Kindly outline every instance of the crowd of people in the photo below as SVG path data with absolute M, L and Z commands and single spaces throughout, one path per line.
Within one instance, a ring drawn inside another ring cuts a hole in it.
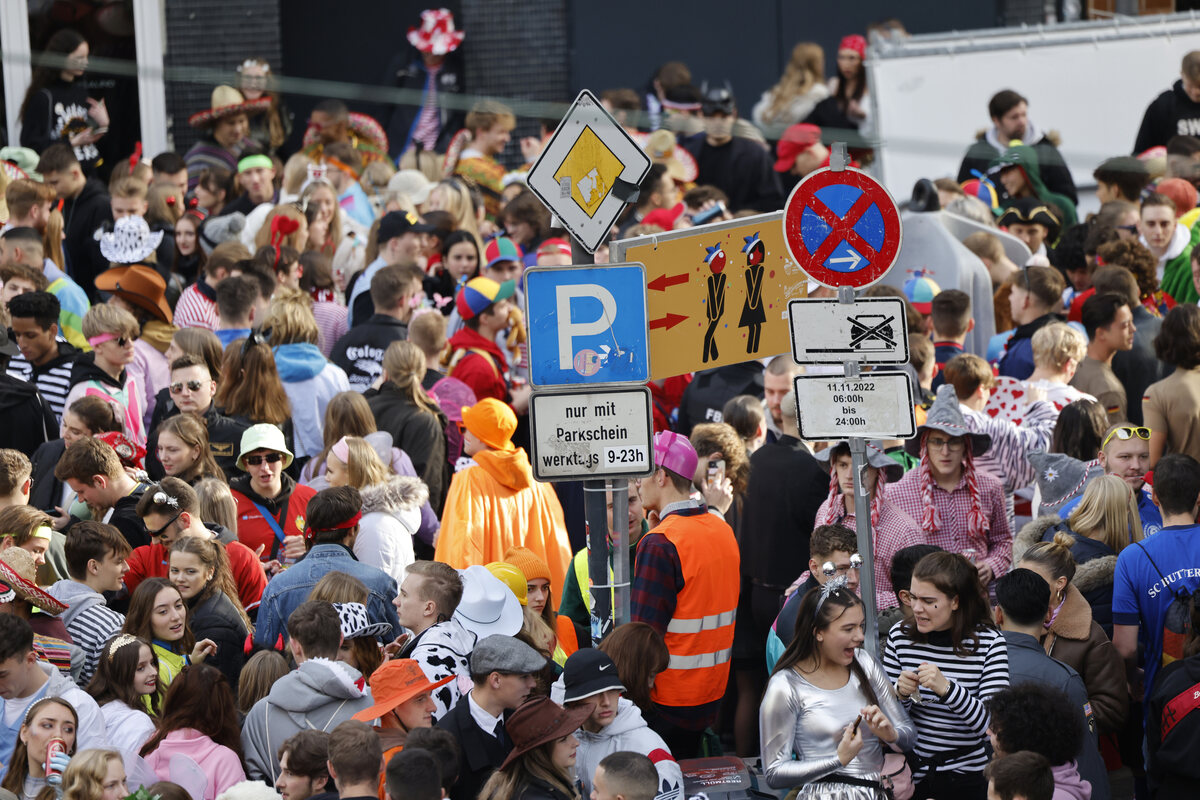
M 506 154 L 517 117 L 504 103 L 481 99 L 464 115 L 441 106 L 440 94 L 464 91 L 454 17 L 431 8 L 408 33 L 412 58 L 396 74 L 423 102 L 388 114 L 330 99 L 315 104 L 298 151 L 286 150 L 295 119 L 274 88 L 270 63 L 249 57 L 188 121 L 200 138 L 186 153 L 104 155 L 108 109 L 86 95 L 87 40 L 63 29 L 46 46 L 66 64 L 39 68 L 22 106 L 22 148 L 9 148 L 0 176 L 0 317 L 6 328 L 0 390 L 0 798 L 116 800 L 143 786 L 149 799 L 683 800 L 689 759 L 731 752 L 749 760 L 757 787 L 807 798 L 1112 798 L 1116 770 L 1128 770 L 1138 798 L 1184 796 L 1197 777 L 1194 678 L 1200 675 L 1200 307 L 1200 139 L 1181 133 L 1200 112 L 1200 52 L 1184 57 L 1179 82 L 1148 108 L 1133 156 L 1115 155 L 1095 170 L 1099 211 L 1087 215 L 1053 133 L 1033 125 L 1026 98 L 1006 88 L 986 105 L 991 124 L 965 151 L 960 174 L 921 182 L 908 209 L 972 220 L 961 242 L 991 278 L 994 330 L 977 323 L 978 292 L 916 276 L 900 292 L 908 316 L 917 436 L 869 443 L 860 480 L 870 520 L 857 520 L 851 443 L 801 441 L 790 354 L 654 380 L 653 473 L 607 491 L 608 529 L 627 528 L 632 579 L 632 620 L 594 642 L 593 592 L 581 482 L 539 483 L 531 467 L 523 270 L 572 263 L 572 244 L 523 179 L 556 121 Z M 602 100 L 654 161 L 610 241 L 779 210 L 795 183 L 830 162 L 830 130 L 858 132 L 849 154 L 861 166 L 873 160 L 864 35 L 841 40 L 832 79 L 818 44 L 798 43 L 784 73 L 743 118 L 728 83 L 696 81 L 682 62 L 660 66 L 645 90 L 609 89 Z M 859 552 L 858 526 L 872 530 L 873 552 Z M 859 585 L 868 558 L 875 585 Z M 871 35 L 904 35 L 894 22 Z

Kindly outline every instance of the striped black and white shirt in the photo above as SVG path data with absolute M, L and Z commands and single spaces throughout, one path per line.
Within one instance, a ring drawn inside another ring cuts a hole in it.
M 975 652 L 964 657 L 955 653 L 948 632 L 934 632 L 924 644 L 913 641 L 896 625 L 889 633 L 883 659 L 889 677 L 894 684 L 902 671 L 917 672 L 922 662 L 936 664 L 951 685 L 944 699 L 940 699 L 930 690 L 923 687 L 919 690 L 921 702 L 903 701 L 918 732 L 914 752 L 923 759 L 937 758 L 938 754 L 964 747 L 972 747 L 970 752 L 950 759 L 936 769 L 940 771 L 981 772 L 988 762 L 987 737 L 990 716 L 984 704 L 987 699 L 1009 686 L 1009 673 L 1006 643 L 1000 632 L 990 629 L 978 631 L 979 643 Z M 914 770 L 914 778 L 921 779 L 927 770 Z
M 71 375 L 74 362 L 80 351 L 64 341 L 58 341 L 59 354 L 44 365 L 36 367 L 26 360 L 22 354 L 18 353 L 10 359 L 7 371 L 9 376 L 33 383 L 49 404 L 57 419 L 61 421 L 65 407 L 65 402 L 71 386 Z

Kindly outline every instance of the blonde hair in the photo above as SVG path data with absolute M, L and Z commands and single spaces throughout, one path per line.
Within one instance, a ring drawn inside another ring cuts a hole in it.
M 199 502 L 199 515 L 203 521 L 213 523 L 225 527 L 236 535 L 237 531 L 237 517 L 236 502 L 227 483 L 217 478 L 209 477 L 201 480 L 194 486 Z
M 329 224 L 328 233 L 330 254 L 336 251 L 342 240 L 342 229 L 343 225 L 342 214 L 338 200 L 338 193 L 329 181 L 324 179 L 311 182 L 302 192 L 299 201 L 302 208 L 306 208 L 313 194 L 320 189 L 325 189 L 331 193 L 333 200 L 333 214 Z M 307 243 L 307 249 L 316 250 L 311 241 Z
M 166 184 L 158 184 L 151 186 L 147 194 L 148 208 L 146 215 L 148 221 L 167 222 L 173 225 L 181 218 L 185 210 L 185 200 L 176 187 Z
M 103 795 L 103 787 L 109 764 L 115 760 L 123 764 L 122 753 L 111 749 L 89 749 L 78 752 L 71 760 L 63 774 L 63 800 L 93 800 Z
M 427 394 L 421 384 L 426 367 L 426 356 L 414 343 L 407 341 L 395 341 L 390 344 L 384 355 L 383 368 L 389 380 L 417 407 L 430 413 L 439 414 L 441 409 Z
M 360 437 L 346 437 L 349 459 L 346 465 L 349 485 L 361 490 L 367 487 L 383 484 L 388 480 L 390 471 L 388 466 L 384 464 L 370 444 Z
M 65 224 L 63 215 L 59 209 L 53 207 L 48 215 L 43 237 L 43 248 L 45 257 L 49 258 L 59 269 L 63 269 L 65 265 L 65 257 L 62 243 Z
M 1076 562 L 1071 551 L 1075 541 L 1070 534 L 1060 530 L 1056 532 L 1052 540 L 1038 542 L 1030 547 L 1017 559 L 1017 563 L 1024 562 L 1029 562 L 1047 567 L 1055 579 L 1066 577 L 1068 583 L 1073 580 L 1077 566 Z
M 426 178 L 435 183 L 441 179 L 443 175 L 442 159 L 436 153 L 416 147 L 409 147 L 401 156 L 398 164 L 399 170 L 412 169 L 420 171 Z
M 995 262 L 1004 256 L 1003 246 L 998 238 L 990 233 L 981 231 L 969 235 L 962 242 L 965 247 L 982 260 L 986 258 Z
M 1032 338 L 1033 357 L 1035 365 L 1053 369 L 1061 373 L 1070 359 L 1080 363 L 1086 354 L 1087 342 L 1083 335 L 1066 323 L 1054 322 L 1039 329 Z
M 793 48 L 790 60 L 778 83 L 770 91 L 770 102 L 763 116 L 764 122 L 775 122 L 785 112 L 793 99 L 807 92 L 815 85 L 824 81 L 824 68 L 825 60 L 823 48 L 814 42 L 800 42 Z
M 450 213 L 454 220 L 456 230 L 466 230 L 474 236 L 481 254 L 485 251 L 480 234 L 474 206 L 469 190 L 463 182 L 455 178 L 448 178 L 439 182 L 431 189 L 429 200 L 432 201 L 436 195 L 439 199 L 438 203 L 434 204 L 427 201 L 427 208 L 433 209 L 435 207 Z
M 125 309 L 109 304 L 99 304 L 93 306 L 86 312 L 82 321 L 82 334 L 88 339 L 105 334 L 134 338 L 139 335 L 140 327 L 135 317 Z
M 255 238 L 255 250 L 271 245 L 271 223 L 278 216 L 285 216 L 300 223 L 301 227 L 294 232 L 284 236 L 280 245 L 299 251 L 303 250 L 298 244 L 302 230 L 307 238 L 307 220 L 305 214 L 298 208 L 290 203 L 275 206 L 266 216 Z
M 110 196 L 114 198 L 127 199 L 147 199 L 148 195 L 148 188 L 146 183 L 133 177 L 126 177 L 113 180 L 109 188 Z
M 427 309 L 417 313 L 410 319 L 408 340 L 414 343 L 427 357 L 439 355 L 445 350 L 447 343 L 446 329 L 447 325 L 445 316 L 433 309 Z
M 541 615 L 527 607 L 523 607 L 523 631 L 538 651 L 548 658 L 552 658 L 557 642 L 555 632 Z
M 280 287 L 272 298 L 263 328 L 269 331 L 270 344 L 274 347 L 278 345 L 301 342 L 316 345 L 319 340 L 319 330 L 312 309 L 312 299 L 308 294 L 290 287 Z
M 1143 540 L 1143 530 L 1135 494 L 1124 480 L 1114 475 L 1107 475 L 1092 480 L 1086 488 L 1079 504 L 1069 516 L 1067 521 L 1072 530 L 1079 534 L 1103 542 L 1117 555 L 1128 545 Z
M 495 124 L 503 124 L 507 130 L 512 130 L 516 124 L 515 116 L 509 106 L 494 100 L 484 99 L 475 104 L 466 116 L 464 127 L 473 134 L 479 130 L 490 130 Z
M 289 195 L 299 195 L 307 176 L 307 167 L 314 162 L 302 152 L 298 152 L 290 157 L 284 165 L 283 172 L 282 191 Z

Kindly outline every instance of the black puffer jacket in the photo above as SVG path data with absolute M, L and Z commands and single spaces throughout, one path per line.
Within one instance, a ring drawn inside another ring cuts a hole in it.
M 210 639 L 217 644 L 217 653 L 207 659 L 207 663 L 220 669 L 229 681 L 232 691 L 236 695 L 239 675 L 245 663 L 245 641 L 250 632 L 234 604 L 225 594 L 217 589 L 209 597 L 191 606 L 189 614 L 189 625 L 197 641 Z

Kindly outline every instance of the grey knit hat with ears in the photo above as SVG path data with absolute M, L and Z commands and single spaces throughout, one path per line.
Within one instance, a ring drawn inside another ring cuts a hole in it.
M 200 227 L 198 238 L 200 245 L 206 256 L 211 254 L 216 246 L 225 242 L 239 240 L 240 236 L 246 225 L 246 217 L 241 211 L 217 217 L 209 217 Z
M 871 440 L 866 443 L 866 456 L 868 465 L 884 472 L 889 483 L 893 483 L 901 479 L 904 473 L 904 467 L 885 453 L 882 441 L 878 440 Z M 838 440 L 829 442 L 829 446 L 813 455 L 826 471 L 830 471 L 833 453 L 840 447 L 850 448 L 847 440 Z
M 1062 453 L 1048 453 L 1041 451 L 1034 451 L 1027 454 L 1028 461 L 1036 469 L 1036 481 L 1041 494 L 1040 514 L 1058 513 L 1064 505 L 1074 498 L 1081 495 L 1089 482 L 1096 477 L 1103 475 L 1103 469 L 1098 462 L 1084 462 Z
M 987 451 L 991 444 L 991 438 L 989 434 L 972 432 L 968 427 L 961 411 L 958 398 L 952 385 L 946 384 L 939 388 L 935 402 L 928 412 L 925 423 L 918 427 L 915 437 L 905 441 L 905 451 L 914 456 L 920 456 L 922 433 L 927 430 L 941 432 L 952 437 L 965 437 L 971 442 L 972 454 L 977 457 Z

